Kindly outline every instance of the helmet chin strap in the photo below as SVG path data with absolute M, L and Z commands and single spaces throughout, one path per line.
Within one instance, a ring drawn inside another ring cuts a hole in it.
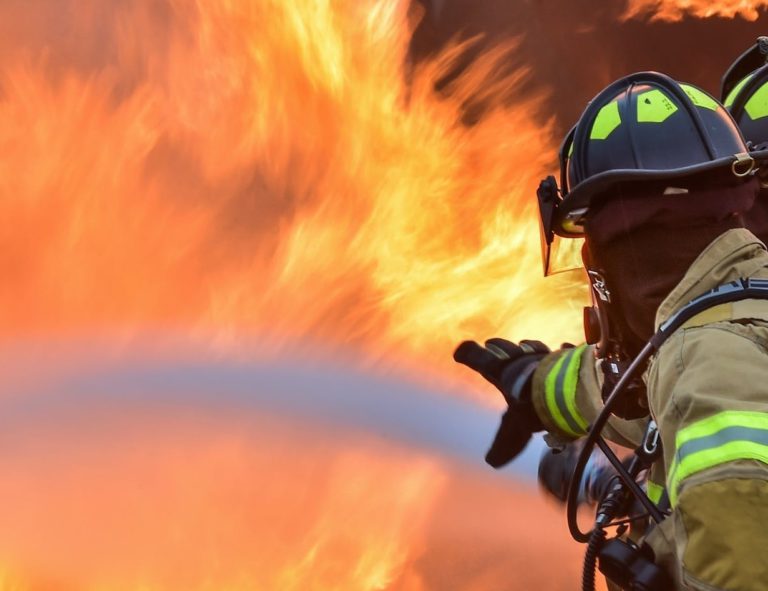
M 596 345 L 597 357 L 604 357 L 609 349 L 609 343 L 614 336 L 610 319 L 609 310 L 611 303 L 611 293 L 606 283 L 603 271 L 587 267 L 587 271 L 591 288 L 592 307 L 591 308 L 592 320 L 589 324 L 585 324 L 585 335 L 588 343 Z
M 588 343 L 596 346 L 596 356 L 600 359 L 606 358 L 614 349 L 621 345 L 621 337 L 622 331 L 615 321 L 615 316 L 622 314 L 617 309 L 616 299 L 606 279 L 606 273 L 595 259 L 589 247 L 589 242 L 585 242 L 582 252 L 582 257 L 590 284 L 592 307 L 585 309 L 585 336 Z

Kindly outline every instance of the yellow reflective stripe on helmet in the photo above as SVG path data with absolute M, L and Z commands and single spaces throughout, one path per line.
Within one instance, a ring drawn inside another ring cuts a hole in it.
M 677 105 L 664 93 L 658 89 L 654 89 L 637 95 L 637 121 L 643 123 L 643 122 L 660 123 L 664 121 L 678 110 Z
M 742 79 L 730 92 L 726 98 L 724 105 L 725 107 L 730 108 L 734 104 L 735 100 L 739 93 L 743 88 L 751 79 L 754 74 L 750 74 Z
M 654 504 L 658 505 L 663 495 L 664 491 L 664 487 L 651 481 L 647 481 L 647 496 Z
M 676 504 L 680 483 L 694 474 L 727 462 L 746 459 L 757 460 L 768 464 L 768 413 L 747 411 L 726 411 L 697 422 L 682 430 L 677 434 L 675 455 L 669 471 L 668 488 L 672 505 Z
M 547 407 L 551 416 L 558 427 L 566 433 L 576 437 L 586 434 L 588 425 L 577 409 L 575 400 L 582 354 L 587 345 L 582 345 L 569 351 L 561 356 L 546 376 L 545 383 L 545 391 Z
M 768 116 L 768 83 L 765 83 L 755 91 L 746 103 L 744 109 L 752 120 L 756 120 Z
M 619 111 L 618 102 L 613 101 L 601 108 L 596 117 L 590 133 L 590 140 L 605 140 L 615 129 L 621 125 L 621 119 Z
M 685 84 L 681 84 L 681 87 L 696 106 L 715 111 L 719 108 L 719 103 L 713 98 L 699 88 Z

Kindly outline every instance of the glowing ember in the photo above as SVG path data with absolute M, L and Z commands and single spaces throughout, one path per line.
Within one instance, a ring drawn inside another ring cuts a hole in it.
M 309 339 L 332 345 L 357 344 L 371 357 L 446 363 L 452 348 L 460 338 L 500 335 L 548 339 L 578 338 L 577 299 L 584 295 L 565 280 L 542 280 L 533 194 L 538 179 L 552 168 L 554 140 L 538 106 L 542 96 L 515 93 L 526 73 L 522 69 L 499 80 L 496 65 L 510 59 L 508 50 L 491 52 L 452 86 L 450 98 L 436 96 L 432 81 L 449 66 L 450 54 L 415 70 L 406 64 L 411 22 L 405 1 L 254 0 L 172 4 L 161 11 L 149 0 L 132 0 L 110 14 L 97 2 L 71 2 L 63 24 L 73 35 L 55 37 L 20 3 L 5 9 L 30 29 L 23 38 L 46 37 L 47 52 L 9 48 L 2 60 L 0 107 L 0 247 L 5 289 L 0 296 L 0 334 L 7 339 L 23 334 L 170 327 L 226 339 L 258 335 L 265 349 Z M 471 95 L 487 100 L 486 115 L 471 128 L 460 124 L 462 100 Z
M 707 18 L 717 16 L 731 18 L 738 16 L 751 21 L 756 21 L 760 15 L 760 10 L 768 7 L 768 0 L 719 0 L 715 1 L 707 0 L 631 0 L 623 18 L 630 18 L 652 14 L 652 20 L 681 21 L 687 14 L 700 18 Z

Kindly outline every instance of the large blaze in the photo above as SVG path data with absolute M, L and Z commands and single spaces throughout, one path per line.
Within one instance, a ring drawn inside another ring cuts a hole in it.
M 534 190 L 539 179 L 554 167 L 552 124 L 540 107 L 544 93 L 519 92 L 527 70 L 514 67 L 514 43 L 489 52 L 439 95 L 433 85 L 462 51 L 456 46 L 429 63 L 413 66 L 407 59 L 408 39 L 417 17 L 405 0 L 323 0 L 174 3 L 130 0 L 106 10 L 100 2 L 58 3 L 59 25 L 68 35 L 56 35 L 21 2 L 0 10 L 22 15 L 3 52 L 0 88 L 0 193 L 3 290 L 0 300 L 0 334 L 7 340 L 21 335 L 107 331 L 131 334 L 137 327 L 170 328 L 228 343 L 255 340 L 262 350 L 274 351 L 288 343 L 322 342 L 325 348 L 354 348 L 366 359 L 448 366 L 451 349 L 461 338 L 501 335 L 519 339 L 534 335 L 554 343 L 578 336 L 578 310 L 585 292 L 570 279 L 541 279 Z M 473 125 L 461 124 L 468 102 L 484 104 L 483 116 Z
M 430 62 L 410 64 L 407 45 L 418 16 L 405 0 L 214 0 L 203 2 L 64 0 L 39 4 L 13 0 L 0 4 L 0 232 L 0 345 L 13 370 L 4 383 L 2 400 L 13 400 L 27 380 L 51 380 L 54 396 L 32 404 L 55 409 L 50 421 L 14 423 L 4 447 L 0 544 L 1 588 L 29 591 L 281 589 L 489 589 L 505 585 L 515 570 L 531 577 L 530 586 L 546 577 L 565 590 L 576 575 L 574 557 L 557 573 L 531 569 L 525 553 L 507 552 L 511 528 L 498 528 L 500 511 L 518 530 L 527 551 L 551 547 L 551 534 L 535 531 L 524 509 L 541 516 L 548 509 L 525 492 L 512 497 L 501 483 L 476 490 L 450 462 L 410 450 L 311 426 L 272 427 L 268 414 L 246 429 L 235 424 L 240 414 L 212 424 L 204 412 L 183 425 L 184 402 L 169 414 L 153 406 L 150 387 L 133 413 L 109 406 L 73 424 L 66 414 L 90 406 L 63 377 L 93 370 L 91 361 L 73 365 L 58 349 L 21 362 L 12 355 L 18 342 L 93 338 L 122 354 L 124 345 L 152 354 L 164 333 L 253 358 L 292 353 L 300 346 L 320 352 L 347 350 L 368 363 L 395 364 L 439 377 L 451 364 L 450 351 L 462 337 L 537 337 L 554 342 L 578 335 L 579 289 L 568 279 L 543 282 L 532 191 L 554 164 L 552 120 L 541 108 L 544 92 L 519 92 L 528 72 L 514 65 L 514 42 L 489 52 L 438 94 L 434 86 L 461 54 L 454 46 Z M 561 523 L 557 511 L 548 512 L 552 529 Z M 467 549 L 469 537 L 486 541 Z M 95 396 L 121 395 L 108 389 Z
M 717 16 L 731 18 L 740 17 L 754 22 L 760 17 L 760 11 L 768 8 L 768 0 L 718 0 L 714 1 L 706 0 L 630 0 L 624 18 L 630 18 L 650 14 L 654 20 L 673 21 L 681 21 L 687 14 L 700 18 L 707 18 Z
M 580 309 L 587 293 L 581 277 L 542 278 L 534 194 L 538 180 L 556 169 L 557 123 L 547 107 L 548 89 L 538 85 L 519 55 L 522 39 L 487 49 L 446 84 L 469 43 L 455 43 L 428 61 L 411 62 L 408 43 L 421 15 L 407 0 L 5 0 L 0 3 L 0 371 L 0 591 L 438 590 L 573 589 L 582 550 L 567 541 L 562 514 L 528 489 L 469 469 L 442 455 L 357 430 L 276 415 L 258 407 L 232 405 L 221 384 L 200 379 L 215 403 L 194 404 L 187 389 L 168 402 L 166 382 L 150 380 L 124 393 L 128 350 L 160 366 L 182 357 L 181 373 L 202 359 L 300 359 L 346 354 L 374 369 L 396 366 L 413 379 L 441 381 L 465 378 L 449 358 L 462 338 L 539 338 L 553 345 L 580 338 Z M 666 19 L 713 14 L 754 18 L 763 3 L 698 3 L 634 2 L 628 13 Z M 86 388 L 72 380 L 76 376 L 113 376 L 115 382 Z M 438 411 L 422 420 L 444 420 Z

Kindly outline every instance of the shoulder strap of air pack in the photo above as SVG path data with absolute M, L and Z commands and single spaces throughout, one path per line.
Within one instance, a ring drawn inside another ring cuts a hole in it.
M 756 306 L 747 304 L 744 300 L 768 300 L 768 280 L 748 278 L 736 280 L 720 286 L 696 298 L 687 304 L 660 326 L 659 330 L 650 341 L 653 348 L 657 350 L 673 332 L 682 327 L 698 326 L 717 321 L 748 317 L 754 314 L 760 317 L 766 316 L 768 321 L 768 308 L 761 302 Z M 736 306 L 730 304 L 744 301 L 744 305 Z M 687 325 L 692 319 L 696 322 Z

